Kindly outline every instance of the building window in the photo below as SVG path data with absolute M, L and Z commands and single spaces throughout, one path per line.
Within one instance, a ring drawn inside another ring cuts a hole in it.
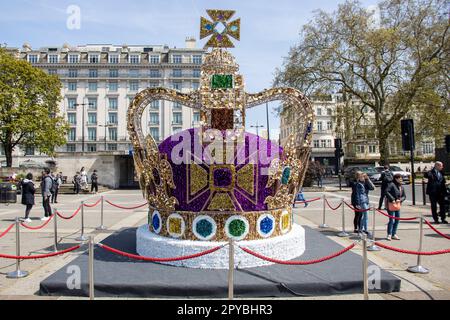
M 90 69 L 89 72 L 89 77 L 92 78 L 97 78 L 98 76 L 98 70 L 96 69 Z
M 160 74 L 159 70 L 153 69 L 151 70 L 150 71 L 150 77 L 153 78 L 159 78 L 161 77 Z
M 76 152 L 76 145 L 74 144 L 67 144 L 66 147 L 66 151 L 69 152 Z
M 159 83 L 157 82 L 150 82 L 149 87 L 151 88 L 155 88 L 159 87 Z
M 150 63 L 153 64 L 159 64 L 160 62 L 160 56 L 153 55 L 151 56 L 150 57 Z
M 97 99 L 95 98 L 89 98 L 88 101 L 88 109 L 91 110 L 97 110 Z
M 182 113 L 180 112 L 174 112 L 173 115 L 173 124 L 176 125 L 181 125 L 182 123 Z
M 117 54 L 111 55 L 113 54 L 109 55 L 109 63 L 112 64 L 119 64 L 120 62 L 120 56 Z
M 70 128 L 68 132 L 68 141 L 76 141 L 76 128 Z
M 79 55 L 69 55 L 68 60 L 68 61 L 70 64 L 74 64 L 79 63 Z
M 68 109 L 71 110 L 76 110 L 76 106 L 77 102 L 75 98 L 69 98 L 68 101 Z
M 117 144 L 108 144 L 108 151 L 117 151 Z
M 25 151 L 25 156 L 31 156 L 35 155 L 35 148 L 32 146 L 26 146 Z
M 182 70 L 180 69 L 173 69 L 173 77 L 182 77 Z
M 33 55 L 28 55 L 28 62 L 33 64 L 34 63 L 38 63 L 39 61 L 39 56 L 35 54 L 31 54 Z
M 193 77 L 196 78 L 200 78 L 201 76 L 201 70 L 197 69 L 194 69 L 193 72 Z
M 356 148 L 356 152 L 360 154 L 365 154 L 365 146 L 363 145 L 357 145 Z
M 152 109 L 159 109 L 160 105 L 160 101 L 158 100 L 154 101 L 153 100 L 150 104 L 150 105 Z
M 174 127 L 173 130 L 173 134 L 176 134 L 182 131 L 182 128 L 180 127 Z
M 192 85 L 193 90 L 198 90 L 199 88 L 199 82 L 193 82 Z
M 150 113 L 150 125 L 159 125 L 159 114 L 157 113 Z
M 433 154 L 435 153 L 435 149 L 434 144 L 433 142 L 423 142 L 422 145 L 422 150 L 423 154 Z
M 58 70 L 56 69 L 48 69 L 48 74 L 51 75 L 58 75 Z
M 327 146 L 327 140 L 320 140 L 320 147 L 322 148 L 326 148 Z
M 88 125 L 97 125 L 97 113 L 88 113 Z
M 97 128 L 88 128 L 88 140 L 91 141 L 96 141 L 97 139 Z
M 69 82 L 68 85 L 68 90 L 71 91 L 76 91 L 77 89 L 77 82 Z
M 159 128 L 150 128 L 150 134 L 153 138 L 156 141 L 160 141 L 160 139 Z
M 78 70 L 76 69 L 69 69 L 68 77 L 71 78 L 77 78 L 78 76 Z
M 181 64 L 182 62 L 182 56 L 180 55 L 173 55 L 172 58 L 172 63 L 177 64 Z
M 109 140 L 112 141 L 116 141 L 118 140 L 117 129 L 118 128 L 109 128 Z
M 182 104 L 178 102 L 174 102 L 173 105 L 173 109 L 176 110 L 181 110 L 182 108 Z
M 332 140 L 327 140 L 327 148 L 332 148 Z
M 322 132 L 323 130 L 323 124 L 320 120 L 318 123 L 317 121 L 317 130 L 318 132 Z
M 138 55 L 132 54 L 134 55 L 130 55 L 129 58 L 129 63 L 132 64 L 139 64 L 140 62 L 140 55 Z
M 333 115 L 332 109 L 328 108 L 327 110 L 327 114 L 328 116 L 332 116 L 332 113 Z
M 59 55 L 50 54 L 49 56 L 48 54 L 48 63 L 52 64 L 56 64 L 59 63 Z
M 119 76 L 119 70 L 117 69 L 111 69 L 110 68 L 109 73 L 110 78 L 118 78 Z
M 129 77 L 132 78 L 138 78 L 139 76 L 139 70 L 137 69 L 130 69 L 129 72 Z
M 193 63 L 196 64 L 202 64 L 202 56 L 200 55 L 193 55 L 192 60 Z
M 327 124 L 327 130 L 333 130 L 333 125 L 332 121 L 328 121 Z
M 176 81 L 174 82 L 173 83 L 173 89 L 177 90 L 181 90 L 182 88 L 182 82 Z
M 77 114 L 75 113 L 68 113 L 68 123 L 71 125 L 76 125 L 77 123 Z
M 111 111 L 108 115 L 108 121 L 109 119 L 108 123 L 112 125 L 117 125 L 118 123 L 118 114 L 114 112 L 115 113 L 111 113 Z
M 109 91 L 113 92 L 117 92 L 118 90 L 118 82 L 112 81 L 110 82 L 109 83 Z
M 93 54 L 89 55 L 89 63 L 94 64 L 96 64 L 100 62 L 100 55 L 96 54 Z
M 377 150 L 376 145 L 369 145 L 369 152 L 370 154 L 374 154 L 378 153 L 376 151 L 376 148 Z
M 90 152 L 96 152 L 97 150 L 97 145 L 95 144 L 88 144 L 87 147 L 87 151 Z
M 196 123 L 200 122 L 200 113 L 198 112 L 194 112 L 193 115 L 193 122 Z
M 118 99 L 116 98 L 109 98 L 109 109 L 112 110 L 117 110 L 118 108 Z
M 139 91 L 139 81 L 130 81 L 130 91 Z
M 88 90 L 91 92 L 96 92 L 98 88 L 98 86 L 97 82 L 89 82 L 88 85 Z
M 317 116 L 322 116 L 322 109 L 321 108 L 317 108 Z

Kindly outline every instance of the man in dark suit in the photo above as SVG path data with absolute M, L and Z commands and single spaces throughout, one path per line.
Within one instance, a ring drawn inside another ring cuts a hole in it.
M 446 181 L 443 172 L 443 163 L 437 162 L 432 170 L 426 173 L 424 176 L 428 181 L 426 193 L 429 195 L 431 204 L 433 218 L 435 223 L 439 224 L 439 218 L 440 215 L 443 224 L 449 224 L 446 220 L 445 206 L 444 202 L 446 190 Z M 437 207 L 438 203 L 440 209 L 439 216 L 437 212 Z

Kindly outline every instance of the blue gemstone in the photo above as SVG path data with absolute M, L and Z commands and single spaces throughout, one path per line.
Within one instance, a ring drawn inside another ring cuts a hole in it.
M 233 32 L 235 32 L 239 29 L 238 28 L 237 26 L 233 26 L 229 29 Z
M 205 219 L 203 219 L 198 222 L 195 227 L 198 234 L 204 238 L 206 238 L 212 234 L 213 230 L 213 226 L 211 222 Z
M 209 31 L 211 31 L 213 28 L 213 26 L 209 24 L 207 24 L 206 26 L 205 24 L 205 29 Z
M 265 234 L 269 234 L 272 231 L 273 227 L 273 220 L 268 217 L 265 217 L 260 223 L 260 228 L 261 232 Z
M 155 230 L 155 231 L 159 229 L 160 225 L 160 220 L 159 216 L 155 214 L 153 217 L 152 222 L 153 230 Z
M 289 182 L 291 174 L 291 169 L 290 167 L 286 167 L 283 171 L 282 177 L 282 181 L 281 181 L 283 185 L 287 185 Z

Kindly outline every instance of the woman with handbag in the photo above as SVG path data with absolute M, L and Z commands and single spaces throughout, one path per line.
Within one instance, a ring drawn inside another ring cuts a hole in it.
M 388 186 L 386 192 L 386 207 L 388 210 L 389 215 L 400 219 L 400 212 L 402 203 L 406 200 L 406 197 L 404 188 L 402 185 L 403 183 L 401 174 L 394 175 L 394 180 Z M 393 239 L 396 240 L 400 240 L 397 234 L 399 220 L 390 218 L 387 231 L 388 235 L 387 240 L 390 241 Z

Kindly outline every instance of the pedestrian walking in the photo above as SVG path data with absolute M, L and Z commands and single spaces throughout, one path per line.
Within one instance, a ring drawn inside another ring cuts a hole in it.
M 25 218 L 19 220 L 23 221 L 21 222 L 31 223 L 31 219 L 29 217 L 30 213 L 32 209 L 35 204 L 35 190 L 36 192 L 35 186 L 33 180 L 33 175 L 30 173 L 28 173 L 25 179 L 23 179 L 21 183 L 22 195 L 22 204 L 26 206 L 25 214 Z
M 75 194 L 79 194 L 81 190 L 81 179 L 80 172 L 77 172 L 75 176 L 74 175 L 73 180 L 72 182 L 74 186 L 74 190 Z
M 93 174 L 91 176 L 91 193 L 97 194 L 98 192 L 98 177 L 97 170 L 94 170 Z
M 40 220 L 44 221 L 48 221 L 52 215 L 52 211 L 50 203 L 52 194 L 51 191 L 53 183 L 53 180 L 50 174 L 50 170 L 49 169 L 45 169 L 43 173 L 43 176 L 41 184 L 41 191 L 43 199 L 44 217 Z
M 293 206 L 295 209 L 296 205 L 296 202 L 303 202 L 304 204 L 304 208 L 307 208 L 309 205 L 309 203 L 305 202 L 308 200 L 306 200 L 303 192 L 303 188 L 298 192 L 300 193 L 297 193 L 295 201 Z
M 324 170 L 322 166 L 319 162 L 316 162 L 316 177 L 318 185 L 319 188 L 323 188 L 323 182 Z
M 393 175 L 392 170 L 391 172 L 389 163 L 384 165 L 384 170 L 381 174 L 381 178 L 380 178 L 382 182 L 381 189 L 381 193 L 379 203 L 378 210 L 382 210 L 382 206 L 383 206 L 386 195 L 386 190 L 390 183 L 392 183 L 394 178 Z
M 84 167 L 82 167 L 81 171 L 80 169 L 81 184 L 81 188 L 85 190 L 88 190 L 88 176 L 86 171 Z
M 59 192 L 59 190 L 62 184 L 62 175 L 63 174 L 59 173 L 53 179 L 52 196 L 51 202 L 52 204 L 56 203 L 56 204 L 58 203 L 57 199 Z
M 401 174 L 396 174 L 393 181 L 389 185 L 386 191 L 386 207 L 390 216 L 392 216 L 396 218 L 400 218 L 401 207 L 403 202 L 406 200 L 406 196 L 404 188 Z M 390 241 L 393 239 L 396 240 L 400 240 L 397 234 L 398 226 L 400 221 L 398 219 L 390 218 L 389 221 L 387 231 L 387 240 Z
M 446 217 L 445 201 L 446 191 L 446 181 L 445 177 L 442 172 L 444 167 L 442 162 L 436 162 L 434 168 L 428 172 L 425 173 L 424 176 L 428 181 L 427 185 L 426 194 L 429 195 L 430 200 L 431 204 L 432 215 L 435 223 L 439 225 L 439 218 L 440 216 L 442 224 L 448 224 Z M 439 216 L 437 211 L 437 205 L 439 205 Z
M 355 233 L 364 233 L 369 236 L 371 236 L 368 230 L 368 211 L 370 207 L 369 192 L 375 190 L 375 186 L 371 181 L 368 175 L 362 172 L 358 171 L 356 174 L 356 180 L 353 184 L 352 189 L 352 205 L 358 210 L 355 210 L 355 220 L 354 218 Z

